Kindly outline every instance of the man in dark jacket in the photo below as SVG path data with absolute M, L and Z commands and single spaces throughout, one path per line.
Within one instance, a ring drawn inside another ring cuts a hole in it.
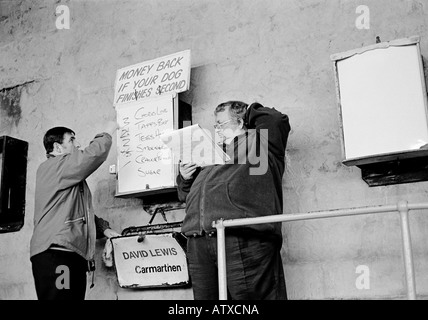
M 91 193 L 85 179 L 95 171 L 106 159 L 112 144 L 112 135 L 116 130 L 116 123 L 110 123 L 106 131 L 97 135 L 84 150 L 79 150 L 80 145 L 76 142 L 74 130 L 63 127 L 56 127 L 47 131 L 44 137 L 44 144 L 48 159 L 39 166 L 36 176 L 35 207 L 34 218 L 34 231 L 30 245 L 30 254 L 37 295 L 39 300 L 84 300 L 86 290 L 86 272 L 90 269 L 94 258 L 96 238 L 119 236 L 120 234 L 110 229 L 108 222 L 95 216 L 92 204 Z
M 281 214 L 283 210 L 282 179 L 285 167 L 285 150 L 290 129 L 288 116 L 274 109 L 265 107 L 258 103 L 249 105 L 238 101 L 231 101 L 220 104 L 215 111 L 216 123 L 214 127 L 219 136 L 223 139 L 223 149 L 231 158 L 226 164 L 209 166 L 201 168 L 192 163 L 180 164 L 180 173 L 177 178 L 179 198 L 186 203 L 186 215 L 181 229 L 188 237 L 187 254 L 192 285 L 195 299 L 218 299 L 217 241 L 212 223 L 220 219 L 229 219 L 246 218 Z M 230 298 L 242 300 L 255 299 L 286 299 L 286 292 L 283 266 L 280 254 L 282 243 L 281 223 L 267 223 L 226 229 L 226 251 L 228 294 Z

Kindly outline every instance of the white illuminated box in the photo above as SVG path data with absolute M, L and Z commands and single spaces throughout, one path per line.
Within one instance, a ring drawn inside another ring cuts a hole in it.
M 350 166 L 425 156 L 428 156 L 428 150 L 422 147 L 428 143 L 428 124 L 426 87 L 421 54 L 419 44 L 419 36 L 382 43 L 330 56 L 334 65 L 341 131 L 343 164 Z

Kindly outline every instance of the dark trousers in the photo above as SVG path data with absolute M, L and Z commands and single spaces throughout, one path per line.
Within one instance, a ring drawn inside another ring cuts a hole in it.
M 274 241 L 256 237 L 228 235 L 226 234 L 225 240 L 226 252 L 226 263 L 228 298 L 235 300 L 287 300 L 285 280 L 282 261 L 280 254 L 281 245 Z M 217 240 L 215 236 L 205 235 L 201 237 L 188 237 L 187 255 L 192 286 L 195 300 L 218 300 L 219 296 L 218 283 L 217 252 Z
M 37 296 L 39 300 L 84 300 L 85 296 L 87 280 L 86 275 L 88 268 L 87 261 L 82 257 L 76 253 L 52 249 L 49 249 L 32 257 L 31 258 L 33 275 L 35 282 Z

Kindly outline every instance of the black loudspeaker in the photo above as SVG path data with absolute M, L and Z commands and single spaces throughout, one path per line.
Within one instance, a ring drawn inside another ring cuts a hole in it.
M 7 136 L 1 136 L 0 139 L 0 233 L 12 232 L 20 230 L 24 224 L 25 208 L 26 182 L 28 147 L 28 142 Z

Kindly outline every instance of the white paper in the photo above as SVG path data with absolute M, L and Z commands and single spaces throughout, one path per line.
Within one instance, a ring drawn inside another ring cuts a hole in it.
M 175 161 L 181 160 L 184 163 L 194 163 L 201 167 L 218 164 L 224 164 L 231 159 L 212 138 L 210 131 L 202 128 L 197 124 L 173 131 L 166 132 L 160 136 L 161 141 L 169 148 L 170 148 L 175 156 Z

